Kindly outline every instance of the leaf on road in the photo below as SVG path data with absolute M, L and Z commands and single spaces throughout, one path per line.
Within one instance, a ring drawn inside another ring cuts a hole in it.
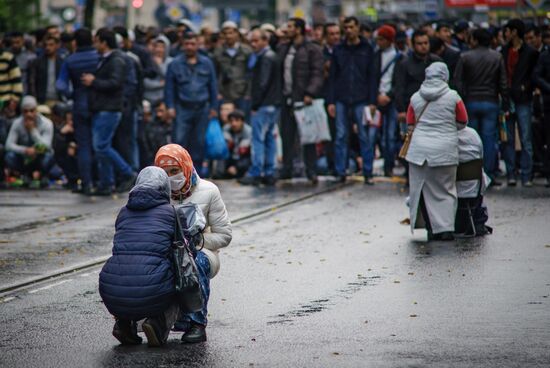
M 394 280 L 394 283 L 398 284 L 401 282 L 398 280 Z
M 418 317 L 416 314 L 411 314 L 410 317 L 413 318 Z
M 331 354 L 337 356 L 341 354 L 338 352 L 334 352 Z
M 400 222 L 401 225 L 410 225 L 410 218 L 406 218 L 402 220 Z

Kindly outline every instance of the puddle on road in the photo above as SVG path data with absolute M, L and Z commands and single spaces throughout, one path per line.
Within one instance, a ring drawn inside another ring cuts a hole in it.
M 285 324 L 294 322 L 297 318 L 304 317 L 321 312 L 335 305 L 338 300 L 344 299 L 346 300 L 351 298 L 356 293 L 366 286 L 373 286 L 378 284 L 382 278 L 379 276 L 367 276 L 359 275 L 356 281 L 347 283 L 343 288 L 337 290 L 335 294 L 328 297 L 310 301 L 302 305 L 291 311 L 274 316 L 272 320 L 267 322 L 268 325 Z

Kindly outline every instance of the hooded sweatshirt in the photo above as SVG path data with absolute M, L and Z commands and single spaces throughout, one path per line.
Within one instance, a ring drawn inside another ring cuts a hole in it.
M 416 124 L 409 149 L 406 158 L 408 162 L 421 166 L 426 162 L 431 167 L 458 165 L 458 140 L 457 129 L 463 129 L 468 120 L 465 107 L 460 97 L 456 91 L 450 89 L 448 85 L 449 73 L 447 66 L 441 62 L 437 62 L 430 65 L 426 70 L 426 77 L 419 91 L 413 95 L 407 114 L 407 124 Z
M 144 81 L 144 98 L 149 101 L 153 102 L 163 100 L 164 96 L 164 86 L 165 78 L 168 66 L 172 62 L 173 58 L 169 56 L 170 50 L 170 42 L 167 37 L 163 35 L 159 35 L 153 42 L 163 42 L 165 45 L 165 53 L 162 64 L 153 63 L 156 71 L 156 78 L 145 78 Z
M 127 205 L 120 210 L 115 226 L 116 230 L 113 242 L 112 256 L 103 267 L 99 277 L 99 290 L 102 300 L 111 314 L 120 318 L 136 320 L 161 314 L 174 302 L 174 278 L 169 257 L 175 226 L 174 210 L 170 203 L 170 186 L 167 174 L 159 167 L 146 167 L 139 174 L 135 187 L 131 190 Z

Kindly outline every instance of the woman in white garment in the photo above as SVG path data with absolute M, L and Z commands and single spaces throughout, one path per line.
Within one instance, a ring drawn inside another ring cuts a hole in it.
M 456 172 L 458 164 L 458 131 L 466 126 L 468 119 L 465 106 L 457 92 L 448 87 L 449 73 L 447 66 L 441 62 L 435 62 L 426 69 L 424 81 L 419 91 L 413 95 L 407 113 L 407 122 L 414 131 L 406 159 L 409 163 L 411 232 L 416 228 L 426 228 L 428 233 L 428 240 L 453 240 L 457 203 Z
M 207 305 L 210 290 L 209 279 L 213 278 L 219 270 L 220 266 L 218 250 L 230 244 L 232 237 L 232 229 L 228 214 L 218 188 L 214 183 L 200 178 L 193 166 L 192 158 L 184 148 L 176 144 L 169 144 L 160 148 L 155 157 L 155 165 L 165 170 L 169 177 L 173 203 L 194 203 L 199 205 L 206 219 L 206 230 L 204 234 L 204 248 L 198 252 L 195 259 L 199 273 L 199 278 L 203 295 L 204 303 L 203 309 L 198 312 L 180 315 L 174 329 L 178 331 L 183 331 L 182 341 L 188 343 L 194 343 L 206 341 Z

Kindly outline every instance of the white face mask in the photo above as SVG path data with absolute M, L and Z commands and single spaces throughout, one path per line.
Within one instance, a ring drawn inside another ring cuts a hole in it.
M 169 177 L 170 185 L 172 193 L 173 192 L 177 192 L 181 190 L 184 186 L 186 182 L 186 179 L 183 174 L 184 173 L 180 173 Z

